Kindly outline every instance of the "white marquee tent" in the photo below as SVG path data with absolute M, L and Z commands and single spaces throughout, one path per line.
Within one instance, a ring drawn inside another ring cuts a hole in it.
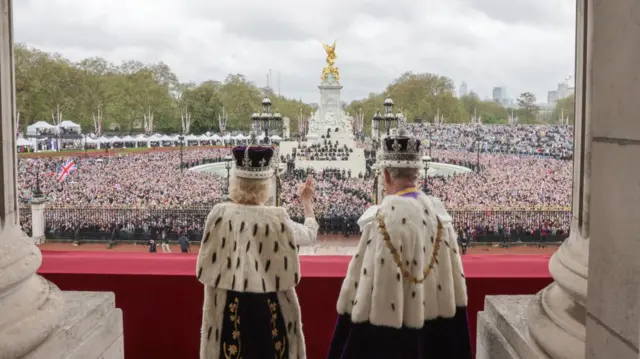
M 27 135 L 30 136 L 34 136 L 39 135 L 41 130 L 48 130 L 53 131 L 57 128 L 56 127 L 44 121 L 39 121 L 31 125 L 27 126 Z
M 81 126 L 73 122 L 68 120 L 65 120 L 61 122 L 61 123 L 54 127 L 59 128 L 61 128 L 67 130 L 73 130 L 74 132 L 81 133 Z

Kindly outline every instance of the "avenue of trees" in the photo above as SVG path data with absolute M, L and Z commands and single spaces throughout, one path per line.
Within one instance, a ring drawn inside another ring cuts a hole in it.
M 103 130 L 126 133 L 143 131 L 144 115 L 153 114 L 155 131 L 176 133 L 181 130 L 181 112 L 188 111 L 191 117 L 191 133 L 218 132 L 218 116 L 224 111 L 228 116 L 227 130 L 247 130 L 250 125 L 250 115 L 259 108 L 262 97 L 269 96 L 275 109 L 289 118 L 292 132 L 296 131 L 298 113 L 310 114 L 314 109 L 311 105 L 273 93 L 270 89 L 260 88 L 240 74 L 230 74 L 223 81 L 211 80 L 200 83 L 182 83 L 165 63 L 146 64 L 131 60 L 116 66 L 101 58 L 90 58 L 74 63 L 57 54 L 50 54 L 18 44 L 15 50 L 16 102 L 22 128 L 38 121 L 52 122 L 53 113 L 59 108 L 63 119 L 74 121 L 90 132 L 94 129 L 93 118 L 100 110 L 103 120 Z M 352 116 L 362 111 L 365 117 L 365 130 L 368 131 L 370 119 L 376 110 L 382 111 L 382 104 L 385 98 L 393 98 L 397 110 L 401 110 L 411 122 L 417 118 L 432 122 L 439 112 L 447 123 L 469 122 L 474 110 L 484 123 L 507 123 L 509 111 L 495 101 L 483 101 L 474 93 L 457 99 L 452 79 L 434 74 L 416 74 L 407 72 L 387 86 L 383 93 L 371 94 L 365 99 L 353 101 L 345 107 Z M 525 92 L 518 100 L 519 108 L 517 112 L 521 123 L 535 123 L 539 119 L 535 96 Z M 550 118 L 555 124 L 561 113 L 573 118 L 573 97 L 560 101 Z

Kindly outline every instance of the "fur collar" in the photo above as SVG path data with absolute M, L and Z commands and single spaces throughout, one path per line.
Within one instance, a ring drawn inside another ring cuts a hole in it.
M 222 203 L 215 206 L 208 216 L 205 226 L 196 268 L 197 277 L 203 284 L 215 288 L 235 291 L 260 293 L 281 291 L 292 288 L 297 284 L 300 278 L 299 260 L 294 240 L 293 225 L 284 209 L 280 207 L 249 206 L 232 203 Z
M 343 283 L 337 307 L 339 314 L 349 314 L 355 323 L 368 321 L 375 325 L 399 328 L 403 325 L 414 328 L 421 328 L 425 320 L 441 317 L 449 318 L 455 315 L 456 307 L 466 306 L 467 301 L 466 286 L 455 233 L 450 218 L 439 199 L 421 194 L 415 199 L 391 195 L 385 198 L 379 209 L 390 237 L 390 242 L 397 251 L 403 264 L 413 276 L 419 279 L 424 278 L 424 269 L 429 265 L 437 235 L 438 219 L 442 226 L 440 247 L 435 258 L 435 265 L 425 281 L 415 284 L 405 279 L 382 235 L 375 220 L 366 224 L 358 246 L 357 254 L 352 258 L 347 275 Z

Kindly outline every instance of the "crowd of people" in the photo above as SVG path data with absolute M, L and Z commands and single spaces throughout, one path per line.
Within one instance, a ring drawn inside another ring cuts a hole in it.
M 297 157 L 304 160 L 331 161 L 349 161 L 349 154 L 354 151 L 345 145 L 340 146 L 338 140 L 322 139 L 323 143 L 317 143 L 309 145 L 305 145 L 299 144 L 295 153 Z
M 26 207 L 38 187 L 47 199 L 46 221 L 48 236 L 61 238 L 148 239 L 163 233 L 172 240 L 183 234 L 191 239 L 198 239 L 206 214 L 214 204 L 226 199 L 227 177 L 211 173 L 191 171 L 181 168 L 204 163 L 222 161 L 229 153 L 229 149 L 217 148 L 186 149 L 180 157 L 180 151 L 158 151 L 139 153 L 102 153 L 97 156 L 81 156 L 73 159 L 77 169 L 60 182 L 60 166 L 69 159 L 58 157 L 20 158 L 18 164 L 19 201 Z M 471 239 L 486 236 L 520 238 L 568 234 L 569 217 L 567 208 L 571 200 L 571 130 L 561 126 L 509 126 L 433 125 L 413 125 L 412 130 L 428 142 L 422 149 L 436 162 L 452 163 L 471 168 L 473 172 L 447 177 L 430 177 L 424 188 L 444 201 L 456 219 L 456 224 L 462 235 Z M 316 170 L 316 211 L 321 233 L 350 235 L 358 233 L 357 219 L 372 202 L 374 178 L 369 175 L 353 174 L 337 169 Z M 295 189 L 311 170 L 288 166 L 282 182 L 281 199 L 292 218 L 301 221 L 302 215 Z M 25 230 L 30 228 L 29 211 L 22 210 L 22 219 Z M 332 148 L 348 154 L 348 149 L 333 143 Z M 367 169 L 376 159 L 368 156 Z
M 410 130 L 419 137 L 427 141 L 431 141 L 431 147 L 435 149 L 458 150 L 470 152 L 481 152 L 495 154 L 506 154 L 553 157 L 558 159 L 571 160 L 573 149 L 573 127 L 556 125 L 489 125 L 463 124 L 448 124 L 444 125 L 427 123 L 415 124 L 409 123 Z

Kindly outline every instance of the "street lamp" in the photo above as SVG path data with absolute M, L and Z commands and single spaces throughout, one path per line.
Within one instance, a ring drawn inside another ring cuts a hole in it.
M 262 112 L 252 114 L 251 119 L 252 121 L 253 131 L 256 137 L 263 131 L 265 136 L 263 140 L 265 144 L 270 143 L 269 133 L 281 136 L 283 125 L 283 119 L 281 114 L 277 112 L 272 113 L 272 104 L 270 98 L 265 98 L 262 102 Z
M 181 172 L 182 174 L 184 169 L 183 156 L 184 139 L 184 135 L 182 134 L 181 133 L 178 137 L 180 144 L 180 166 Z
M 222 114 L 218 116 L 220 135 L 221 133 L 223 143 L 226 149 L 227 147 L 228 149 L 228 142 L 224 138 L 226 130 L 227 123 L 228 121 L 228 117 L 223 107 L 222 110 Z
M 225 168 L 227 171 L 227 185 L 226 190 L 228 195 L 229 186 L 230 182 L 230 170 L 232 167 L 232 160 L 231 156 L 226 156 L 225 159 Z
M 33 191 L 33 198 L 39 198 L 43 197 L 43 194 L 40 188 L 40 169 L 38 168 L 36 172 L 36 186 L 34 190 Z
M 84 147 L 85 157 L 86 159 L 88 155 L 87 154 L 88 147 L 87 140 L 87 133 L 84 133 Z
M 372 121 L 372 137 L 374 144 L 374 151 L 376 151 L 377 150 L 380 139 L 380 122 L 381 122 L 383 118 L 380 112 L 376 111 L 373 116 Z
M 228 117 L 223 107 L 222 112 L 222 114 L 218 116 L 220 117 L 218 118 L 219 124 L 219 129 L 221 134 L 223 135 L 225 134 L 228 118 Z
M 399 114 L 397 115 L 394 114 L 393 111 L 394 104 L 392 99 L 388 98 L 383 102 L 384 110 L 384 118 L 386 133 L 388 137 L 390 134 L 390 129 L 398 127 Z
M 432 137 L 433 133 L 437 130 L 437 126 L 439 126 L 435 123 L 430 123 L 427 131 L 429 135 L 429 142 L 428 153 L 430 158 L 432 155 L 432 144 L 433 142 Z
M 480 133 L 480 126 L 479 123 L 476 127 L 476 140 L 475 138 L 476 146 L 477 157 L 476 160 L 476 172 L 479 173 L 480 171 L 479 161 L 480 157 L 480 143 L 482 140 L 482 136 Z
M 431 156 L 424 156 L 422 157 L 422 161 L 424 164 L 424 178 L 423 191 L 425 194 L 429 194 L 428 177 L 429 164 L 431 160 Z

